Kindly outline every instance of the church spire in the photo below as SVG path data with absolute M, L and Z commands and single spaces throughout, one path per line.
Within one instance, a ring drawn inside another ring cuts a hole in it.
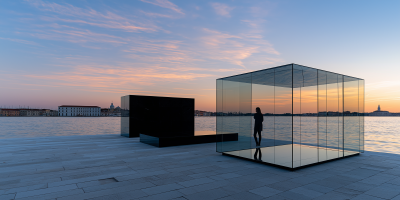
M 381 111 L 380 106 L 379 104 L 378 107 L 378 111 Z

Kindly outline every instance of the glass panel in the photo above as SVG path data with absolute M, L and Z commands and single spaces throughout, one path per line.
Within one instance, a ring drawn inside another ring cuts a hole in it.
M 293 92 L 293 168 L 301 166 L 301 90 L 303 83 L 303 70 L 293 70 L 293 81 L 294 85 Z
M 252 74 L 252 84 L 255 85 L 261 85 L 270 86 L 274 86 L 274 70 L 272 69 L 268 69 L 270 70 L 265 70 L 254 72 Z
M 318 131 L 318 119 L 317 115 L 318 111 L 318 99 L 317 74 L 318 74 L 317 70 L 309 68 L 305 68 L 302 72 L 303 78 L 304 76 L 303 86 L 301 89 L 301 114 L 302 112 L 301 121 L 301 166 L 302 166 L 318 162 L 318 139 L 317 135 Z
M 282 71 L 286 71 L 286 72 L 290 71 L 290 74 L 293 67 L 292 64 L 289 64 L 287 65 L 280 66 L 273 68 L 275 72 Z M 278 82 L 274 82 L 277 83 L 281 83 L 279 80 Z M 287 84 L 289 83 L 286 82 L 281 82 Z M 291 86 L 291 82 L 290 80 L 290 84 Z M 291 77 L 290 78 L 291 80 Z
M 359 80 L 359 104 L 360 122 L 360 152 L 364 152 L 364 112 L 365 114 L 364 107 L 364 100 L 365 102 L 364 93 L 364 80 Z
M 339 108 L 338 113 L 339 111 L 338 121 L 339 125 L 338 123 L 339 129 L 338 127 L 339 136 L 338 141 L 339 139 L 338 149 L 339 147 L 339 157 L 343 157 L 344 156 L 343 151 L 343 145 L 344 141 L 343 132 L 343 94 L 343 77 L 342 75 L 338 75 L 338 95 L 339 101 L 338 99 L 339 104 Z
M 292 112 L 292 70 L 284 70 L 275 72 L 275 82 L 282 86 L 275 86 L 275 150 L 274 148 L 275 156 L 275 164 L 276 164 L 292 168 Z M 283 86 L 291 86 L 289 87 L 281 87 Z
M 223 80 L 222 83 L 223 92 L 222 93 L 222 116 L 219 118 L 222 118 L 222 127 L 223 128 L 219 129 L 221 134 L 230 133 L 239 133 L 239 82 Z M 223 145 L 219 148 L 221 152 L 232 151 L 242 149 L 243 144 L 239 143 L 243 138 L 239 137 L 237 141 L 223 141 Z
M 129 96 L 122 96 L 121 99 L 121 136 L 129 137 L 129 118 L 130 120 L 129 113 Z
M 216 151 L 219 152 L 223 152 L 222 149 L 224 139 L 223 136 L 223 91 L 223 81 L 219 79 L 217 79 L 216 84 L 216 129 L 217 138 L 216 147 Z
M 239 85 L 239 135 L 240 149 L 251 149 L 251 143 L 253 139 L 252 135 L 252 117 L 252 86 L 251 82 L 252 74 L 250 73 L 251 74 L 246 74 L 242 75 L 242 80 L 246 80 L 244 82 L 240 82 Z M 248 152 L 249 155 L 252 152 Z
M 339 75 L 327 72 L 327 86 L 327 118 L 326 116 L 327 122 L 327 159 L 334 159 L 339 157 L 339 150 L 338 152 L 339 146 L 339 113 L 338 115 L 339 107 L 339 101 L 338 80 L 338 76 Z
M 359 102 L 359 96 L 358 92 L 359 92 L 358 86 L 359 82 L 358 80 L 350 77 L 344 76 L 344 156 L 352 155 L 358 153 L 359 153 L 360 137 L 360 127 L 359 125 L 360 121 L 360 117 L 358 116 Z
M 274 80 L 274 73 L 267 73 L 260 71 L 261 72 L 256 72 L 252 74 L 252 80 L 256 82 L 252 84 L 252 112 L 255 112 L 256 108 L 259 107 L 264 116 L 264 120 L 262 124 L 262 128 L 261 136 L 262 134 L 261 140 L 260 147 L 267 147 L 274 146 L 274 115 L 273 117 L 274 111 L 274 88 L 273 84 Z M 255 140 L 252 140 L 252 148 L 256 148 L 256 144 Z M 252 123 L 253 128 L 255 120 L 253 118 Z M 265 80 L 261 81 L 258 80 Z M 272 84 L 269 83 L 272 82 Z
M 258 71 L 252 74 L 252 112 L 255 112 L 257 107 L 262 111 L 264 120 L 262 124 L 261 139 L 259 147 L 257 147 L 255 139 L 252 140 L 252 148 L 253 158 L 257 160 L 261 160 L 264 162 L 274 163 L 274 144 L 275 146 L 274 139 L 275 135 L 274 130 L 274 81 L 274 69 L 270 70 Z M 252 127 L 255 127 L 255 118 L 252 121 Z M 260 136 L 256 135 L 257 139 Z
M 309 68 L 305 68 L 303 71 L 304 80 L 303 83 L 303 87 L 316 86 L 317 86 L 318 82 L 318 70 Z
M 327 95 L 327 77 L 326 72 L 318 70 L 318 154 L 319 162 L 321 162 L 327 160 L 327 148 L 326 150 L 327 144 Z
M 277 68 L 275 68 L 275 73 L 274 86 L 278 87 L 282 87 L 289 88 L 291 91 L 292 85 L 292 65 L 288 65 Z M 279 78 L 276 77 L 278 76 Z M 291 106 L 290 109 L 291 111 Z

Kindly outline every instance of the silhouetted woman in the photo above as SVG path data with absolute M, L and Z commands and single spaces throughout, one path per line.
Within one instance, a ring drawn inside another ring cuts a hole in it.
M 263 128 L 262 124 L 264 119 L 263 115 L 259 107 L 257 107 L 256 110 L 256 112 L 254 116 L 255 121 L 254 130 L 254 138 L 257 146 L 260 146 L 261 140 L 261 132 Z M 259 140 L 257 140 L 257 132 L 258 134 Z

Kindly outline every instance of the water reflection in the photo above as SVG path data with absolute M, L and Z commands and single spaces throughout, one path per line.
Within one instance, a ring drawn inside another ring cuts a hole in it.
M 260 133 L 263 143 L 260 143 L 261 139 L 257 139 L 256 132 L 252 127 L 256 127 L 252 116 L 225 116 L 220 118 L 223 122 L 223 126 L 219 127 L 217 134 L 222 132 L 229 133 L 237 133 L 239 129 L 239 140 L 233 143 L 225 144 L 221 147 L 223 151 L 248 149 L 251 148 L 268 147 L 280 145 L 292 144 L 292 136 L 293 138 L 293 144 L 299 144 L 317 147 L 327 149 L 342 149 L 350 151 L 361 151 L 360 146 L 362 146 L 363 134 L 360 130 L 361 125 L 360 120 L 363 120 L 358 116 L 324 116 L 320 117 L 312 116 L 293 116 L 293 120 L 291 116 L 264 116 L 264 122 Z M 293 121 L 293 130 L 292 127 L 292 119 Z
M 86 135 L 115 134 L 120 135 L 120 118 L 116 117 L 0 117 L 0 138 L 42 137 L 51 136 Z M 384 152 L 398 154 L 400 153 L 400 117 L 365 117 L 365 147 L 367 151 Z M 300 130 L 296 128 L 301 122 L 301 139 L 304 143 L 317 144 L 317 140 L 313 136 L 317 129 L 315 125 L 316 121 L 316 117 L 304 117 L 298 118 L 294 117 L 294 130 Z M 263 141 L 261 147 L 273 145 L 274 141 L 265 139 L 273 138 L 274 134 L 273 123 L 274 125 L 274 118 L 269 116 L 265 116 L 262 134 Z M 216 117 L 195 117 L 195 129 L 201 131 L 215 131 L 216 127 Z M 239 117 L 236 117 L 235 127 L 237 126 Z M 255 147 L 254 139 L 251 139 L 254 146 Z M 296 137 L 298 142 L 300 137 Z

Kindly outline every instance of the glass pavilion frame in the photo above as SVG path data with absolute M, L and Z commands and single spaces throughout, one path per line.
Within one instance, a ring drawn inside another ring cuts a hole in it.
M 295 64 L 289 64 L 281 66 L 233 76 L 222 78 L 216 80 L 216 134 L 221 136 L 222 140 L 216 143 L 216 149 L 223 154 L 293 169 L 331 160 L 359 154 L 364 151 L 364 80 L 357 78 Z M 261 134 L 261 143 L 257 147 L 254 137 L 254 115 L 256 107 L 260 108 L 264 116 L 263 127 Z M 222 136 L 227 133 L 239 133 L 238 141 L 224 141 Z

